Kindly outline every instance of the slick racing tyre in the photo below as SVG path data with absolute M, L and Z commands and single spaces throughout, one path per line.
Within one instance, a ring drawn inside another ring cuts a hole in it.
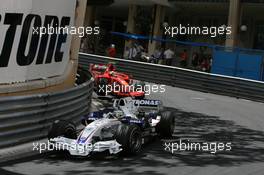
M 159 135 L 160 133 L 161 137 L 165 138 L 169 138 L 173 136 L 175 125 L 175 118 L 170 111 L 163 111 L 165 112 L 161 112 L 161 119 L 159 123 L 157 124 L 156 129 Z
M 106 89 L 108 84 L 108 80 L 105 78 L 101 78 L 98 80 L 97 93 L 99 96 L 105 96 L 106 94 Z
M 76 126 L 71 122 L 63 120 L 56 120 L 52 125 L 52 126 L 48 133 L 48 138 L 49 140 L 56 137 L 61 136 L 71 139 L 77 139 L 77 137 Z
M 118 127 L 115 137 L 118 143 L 122 145 L 123 153 L 127 154 L 128 155 L 134 155 L 139 153 L 140 151 L 141 153 L 142 145 L 142 135 L 141 131 L 139 127 L 135 125 L 127 125 L 123 124 Z

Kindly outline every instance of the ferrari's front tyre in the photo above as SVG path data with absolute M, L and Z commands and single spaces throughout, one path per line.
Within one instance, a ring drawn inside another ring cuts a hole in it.
M 48 138 L 49 140 L 56 137 L 61 136 L 71 139 L 77 139 L 76 125 L 75 127 L 74 123 L 64 120 L 56 120 L 52 125 L 48 133 Z
M 127 125 L 123 124 L 118 127 L 115 137 L 118 143 L 121 144 L 122 150 L 123 148 L 123 153 L 130 155 L 134 155 L 139 153 L 140 151 L 141 153 L 142 145 L 142 133 L 139 127 L 135 125 Z
M 174 132 L 175 126 L 175 118 L 170 111 L 163 111 L 165 112 L 161 112 L 161 117 L 160 121 L 156 127 L 157 133 L 161 135 L 161 137 L 168 138 L 172 137 Z

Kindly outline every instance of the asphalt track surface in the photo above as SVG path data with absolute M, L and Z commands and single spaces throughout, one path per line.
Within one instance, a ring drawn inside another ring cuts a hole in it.
M 161 99 L 166 109 L 174 112 L 177 126 L 172 140 L 158 140 L 145 146 L 141 154 L 133 157 L 98 155 L 88 158 L 71 158 L 64 156 L 44 155 L 17 162 L 12 162 L 7 165 L 3 165 L 0 170 L 0 174 L 18 174 L 47 175 L 64 174 L 68 175 L 77 174 L 85 175 L 94 174 L 125 174 L 123 175 L 146 174 L 161 175 L 166 174 L 185 175 L 189 174 L 206 175 L 223 175 L 227 174 L 242 175 L 264 175 L 264 104 L 245 100 L 181 89 L 166 86 L 166 93 L 156 93 L 147 98 Z M 164 150 L 164 141 L 172 143 L 180 141 L 180 139 L 192 142 L 232 142 L 232 150 L 219 152 L 215 154 L 201 151 L 176 151 L 173 153 Z M 104 99 L 101 103 L 107 103 Z M 98 104 L 98 101 L 93 102 Z

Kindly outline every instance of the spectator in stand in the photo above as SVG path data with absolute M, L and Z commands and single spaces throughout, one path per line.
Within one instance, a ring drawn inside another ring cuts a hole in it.
M 161 60 L 161 64 L 163 64 L 164 66 L 165 62 L 165 58 L 164 60 L 165 56 L 164 54 L 165 52 L 165 48 L 162 47 L 161 50 L 161 52 L 159 60 Z
M 187 67 L 187 60 L 188 58 L 187 51 L 185 48 L 184 50 L 180 55 L 180 60 L 181 58 L 180 63 L 182 67 Z
M 212 64 L 213 60 L 211 54 L 209 57 L 209 68 L 208 72 L 210 73 L 211 72 Z
M 200 52 L 198 60 L 198 65 L 201 69 L 202 62 L 204 61 L 205 57 L 205 56 L 204 52 Z
M 116 57 L 116 52 L 115 45 L 114 44 L 110 44 L 112 45 L 108 48 L 107 53 L 109 57 Z
M 159 65 L 160 64 L 159 61 L 159 59 L 161 55 L 161 51 L 158 47 L 154 52 L 152 56 L 153 58 L 154 61 L 155 59 L 155 63 L 156 61 Z
M 134 44 L 130 49 L 129 47 L 128 58 L 128 59 L 133 60 L 136 58 L 137 54 L 137 49 Z
M 126 46 L 125 49 L 123 56 L 124 59 L 128 59 L 129 57 L 129 47 Z
M 164 61 L 164 55 L 165 49 L 164 48 L 160 48 L 159 51 L 159 55 L 157 55 L 158 57 L 157 56 L 158 60 L 158 64 L 165 64 Z
M 196 69 L 199 63 L 199 57 L 197 52 L 195 52 L 192 57 L 192 64 L 193 68 L 195 68 Z
M 142 53 L 144 50 L 143 46 L 138 43 L 134 43 L 134 46 L 136 50 L 136 54 L 137 53 L 134 59 L 134 60 L 141 61 L 142 61 L 141 56 L 142 58 Z
M 164 52 L 165 62 L 166 65 L 171 66 L 172 65 L 172 61 L 174 54 L 174 53 L 170 48 L 166 48 L 168 49 Z
M 201 66 L 202 71 L 207 72 L 209 72 L 210 66 L 209 59 L 208 58 L 204 58 L 202 63 Z
M 137 43 L 136 42 L 134 47 L 136 48 L 138 53 L 140 53 L 144 51 L 145 50 L 143 46 L 141 44 Z

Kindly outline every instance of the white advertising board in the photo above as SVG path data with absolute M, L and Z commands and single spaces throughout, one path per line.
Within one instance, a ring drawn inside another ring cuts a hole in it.
M 1 0 L 0 13 L 0 84 L 28 81 L 58 76 L 63 74 L 69 61 L 71 38 L 70 34 L 65 34 L 62 29 L 62 27 L 71 27 L 74 23 L 75 10 L 76 0 Z M 40 35 L 40 31 L 44 32 L 45 34 Z M 48 32 L 48 26 L 50 29 Z

